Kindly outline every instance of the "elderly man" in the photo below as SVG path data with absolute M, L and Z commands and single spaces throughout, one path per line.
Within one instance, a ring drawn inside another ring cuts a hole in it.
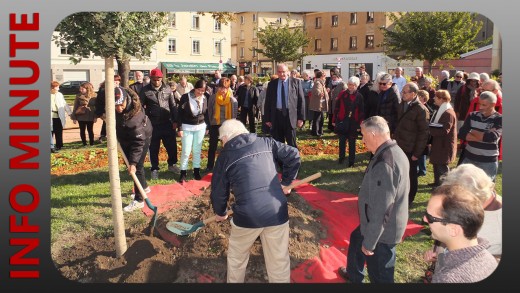
M 403 87 L 402 94 L 402 101 L 398 109 L 398 122 L 394 137 L 397 143 L 405 153 L 410 164 L 409 176 L 410 180 L 410 191 L 408 199 L 410 205 L 414 200 L 418 186 L 418 175 L 417 171 L 418 165 L 418 160 L 423 154 L 429 138 L 429 112 L 425 106 L 419 100 L 417 94 L 419 90 L 417 84 L 410 82 Z
M 142 71 L 136 71 L 135 74 L 135 81 L 131 86 L 130 84 L 130 88 L 138 94 L 139 94 L 142 89 L 145 85 L 143 81 L 144 75 Z
M 295 78 L 289 77 L 289 72 L 286 64 L 277 64 L 277 74 L 279 78 L 269 82 L 266 95 L 265 106 L 265 123 L 271 130 L 272 137 L 281 142 L 296 147 L 296 127 L 301 128 L 305 119 L 305 101 L 303 92 L 303 88 L 301 80 Z
M 483 169 L 490 177 L 494 182 L 498 169 L 499 141 L 502 135 L 502 115 L 495 110 L 495 106 L 497 101 L 497 96 L 492 92 L 486 91 L 481 93 L 479 100 L 479 111 L 475 111 L 468 115 L 458 133 L 458 138 L 466 140 L 468 142 L 465 148 L 464 157 L 462 163 L 466 163 L 473 164 Z
M 394 283 L 394 272 L 396 256 L 396 245 L 401 242 L 408 220 L 408 196 L 410 187 L 409 178 L 409 166 L 407 157 L 395 141 L 391 140 L 388 124 L 384 118 L 379 116 L 372 116 L 362 122 L 361 127 L 364 142 L 367 148 L 374 155 L 367 168 L 360 189 L 358 199 L 358 208 L 360 220 L 360 225 L 351 233 L 347 259 L 347 267 L 340 267 L 337 272 L 342 278 L 353 283 L 362 283 L 364 278 L 364 267 L 366 262 L 369 278 L 372 283 Z
M 299 153 L 296 148 L 279 142 L 269 137 L 258 137 L 254 134 L 250 134 L 242 123 L 235 119 L 230 119 L 223 122 L 219 130 L 223 148 L 217 159 L 211 184 L 212 188 L 210 196 L 213 209 L 216 215 L 216 220 L 221 221 L 228 217 L 226 212 L 231 189 L 235 199 L 232 206 L 233 214 L 227 257 L 227 283 L 244 282 L 247 264 L 251 247 L 259 236 L 263 249 L 268 277 L 270 283 L 290 283 L 290 258 L 288 249 L 289 241 L 289 225 L 288 204 L 286 196 L 291 191 L 282 187 L 290 185 L 297 175 L 301 163 Z M 284 164 L 280 183 L 274 161 L 280 161 Z
M 407 82 L 406 77 L 405 79 L 403 75 L 402 77 L 403 70 L 401 67 L 397 67 L 395 70 L 395 74 L 392 80 L 394 84 L 396 84 L 399 92 L 402 92 L 403 88 L 406 84 Z

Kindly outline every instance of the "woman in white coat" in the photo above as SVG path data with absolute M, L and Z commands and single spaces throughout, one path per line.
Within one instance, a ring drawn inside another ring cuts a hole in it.
M 54 136 L 55 140 L 55 150 L 60 150 L 63 146 L 63 129 L 66 123 L 66 115 L 64 114 L 71 115 L 71 109 L 67 104 L 62 93 L 58 91 L 60 84 L 56 81 L 52 81 L 51 84 L 50 94 L 51 98 L 51 108 L 52 128 L 52 132 Z

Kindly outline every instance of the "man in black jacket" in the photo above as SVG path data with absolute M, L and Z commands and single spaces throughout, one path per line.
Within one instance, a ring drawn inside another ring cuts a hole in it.
M 240 111 L 239 120 L 245 125 L 247 125 L 247 121 L 249 121 L 249 131 L 252 133 L 256 133 L 255 120 L 255 116 L 257 108 L 258 97 L 259 95 L 258 90 L 253 84 L 253 79 L 251 75 L 244 75 L 244 85 L 239 88 L 237 92 L 238 108 L 239 113 Z
M 162 82 L 163 75 L 159 68 L 155 68 L 151 72 L 150 76 L 151 82 L 142 89 L 139 95 L 141 103 L 145 109 L 146 114 L 152 123 L 153 131 L 150 147 L 151 179 L 158 179 L 159 163 L 159 154 L 161 141 L 166 149 L 168 156 L 168 170 L 177 173 L 181 170 L 176 166 L 177 160 L 177 145 L 176 141 L 177 117 L 177 105 L 173 94 L 169 86 Z
M 224 121 L 219 129 L 219 137 L 223 143 L 223 148 L 217 159 L 211 183 L 212 188 L 210 196 L 217 222 L 227 218 L 227 206 L 231 189 L 235 198 L 235 203 L 232 207 L 233 212 L 232 225 L 229 241 L 227 257 L 227 283 L 239 283 L 244 282 L 247 261 L 249 257 L 251 247 L 259 236 L 261 239 L 269 282 L 274 283 L 290 283 L 290 258 L 288 249 L 289 241 L 289 225 L 288 204 L 286 196 L 291 191 L 283 187 L 290 185 L 297 175 L 301 163 L 299 153 L 296 148 L 277 141 L 269 137 L 258 137 L 254 134 L 250 134 L 242 123 L 234 118 Z M 281 182 L 278 178 L 274 160 L 282 162 L 283 166 Z

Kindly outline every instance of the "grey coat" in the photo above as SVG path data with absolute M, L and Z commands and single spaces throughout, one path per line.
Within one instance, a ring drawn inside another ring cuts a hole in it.
M 394 140 L 388 140 L 377 149 L 366 170 L 360 189 L 358 200 L 358 206 L 361 232 L 364 238 L 363 245 L 366 249 L 373 251 L 379 242 L 387 244 L 397 244 L 402 240 L 408 220 L 408 196 L 410 188 L 409 173 L 409 163 L 405 154 Z

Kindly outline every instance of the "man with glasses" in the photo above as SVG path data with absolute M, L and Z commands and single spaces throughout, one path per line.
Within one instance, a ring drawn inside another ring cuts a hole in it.
M 494 272 L 497 266 L 497 261 L 486 248 L 490 244 L 487 240 L 477 237 L 477 233 L 480 229 L 484 220 L 484 211 L 479 199 L 461 186 L 457 185 L 443 185 L 434 190 L 427 206 L 423 220 L 429 224 L 432 238 L 443 243 L 447 249 L 441 254 L 431 251 L 424 256 L 426 261 L 436 260 L 436 269 L 432 278 L 432 283 L 471 283 L 478 282 L 486 278 Z
M 350 235 L 347 259 L 347 267 L 340 267 L 337 272 L 342 278 L 353 283 L 362 283 L 364 278 L 364 267 L 366 263 L 368 273 L 371 283 L 394 283 L 394 273 L 396 257 L 396 245 L 401 242 L 408 220 L 408 195 L 410 187 L 409 178 L 409 166 L 407 157 L 395 141 L 391 140 L 388 124 L 384 118 L 379 116 L 374 116 L 362 121 L 361 130 L 364 144 L 373 155 L 367 168 L 358 194 L 358 209 L 360 220 L 360 224 Z
M 398 122 L 394 137 L 397 143 L 405 153 L 409 161 L 410 165 L 409 175 L 410 181 L 410 190 L 408 199 L 410 205 L 414 200 L 418 186 L 418 175 L 417 171 L 419 158 L 423 155 L 429 136 L 429 113 L 425 106 L 419 100 L 417 94 L 419 90 L 417 84 L 410 82 L 403 87 L 402 96 L 402 101 L 398 109 Z
M 158 179 L 159 165 L 159 155 L 161 140 L 166 150 L 168 155 L 168 170 L 177 173 L 181 170 L 176 166 L 177 160 L 177 145 L 176 141 L 177 117 L 177 104 L 174 95 L 171 90 L 170 86 L 163 83 L 163 74 L 159 68 L 154 68 L 150 74 L 150 84 L 144 86 L 139 94 L 140 99 L 145 111 L 152 124 L 153 128 L 151 143 L 149 148 L 150 152 L 151 172 L 151 179 L 154 180 Z
M 391 135 L 393 136 L 396 128 L 398 116 L 398 110 L 400 102 L 400 96 L 397 88 L 392 81 L 392 77 L 389 73 L 384 73 L 380 78 L 378 84 L 378 93 L 379 99 L 377 109 L 377 115 L 381 116 L 386 119 L 389 125 Z

